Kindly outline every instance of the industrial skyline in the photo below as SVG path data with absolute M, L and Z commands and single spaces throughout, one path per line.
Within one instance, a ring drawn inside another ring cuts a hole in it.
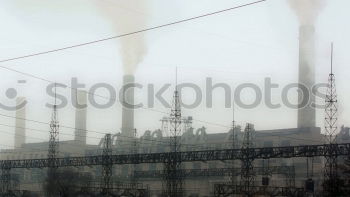
M 206 77 L 212 77 L 214 83 L 224 82 L 233 85 L 249 81 L 259 84 L 263 84 L 263 78 L 270 75 L 273 81 L 280 84 L 293 83 L 297 81 L 298 31 L 297 19 L 287 3 L 280 0 L 280 2 L 267 2 L 266 4 L 243 9 L 234 14 L 226 14 L 202 20 L 187 25 L 176 27 L 178 33 L 172 33 L 168 30 L 151 33 L 146 38 L 152 48 L 138 68 L 136 75 L 137 81 L 142 84 L 160 84 L 171 83 L 174 76 L 174 66 L 178 66 L 180 75 L 179 82 L 192 82 L 201 86 Z M 23 64 L 19 62 L 6 63 L 22 70 L 43 77 L 68 84 L 71 77 L 77 77 L 88 86 L 94 82 L 106 82 L 121 87 L 122 75 L 121 68 L 118 63 L 118 48 L 112 44 L 106 44 L 70 51 L 71 61 L 63 57 L 65 53 L 54 55 L 48 55 L 54 59 L 50 63 L 40 58 L 29 59 Z M 317 40 L 316 67 L 316 82 L 326 82 L 328 60 L 329 43 L 334 40 L 336 51 L 336 72 L 341 69 L 343 75 L 338 76 L 338 86 L 340 97 L 344 100 L 348 100 L 348 95 L 346 89 L 346 66 L 347 58 L 345 44 L 348 40 L 345 36 L 347 31 L 338 20 L 334 21 L 330 20 L 336 9 L 344 17 L 348 16 L 342 12 L 344 5 L 340 2 L 328 2 L 327 6 L 323 9 L 316 24 Z M 18 89 L 18 94 L 26 97 L 30 102 L 27 111 L 28 116 L 33 118 L 40 114 L 40 120 L 47 120 L 48 110 L 37 106 L 44 101 L 49 101 L 44 91 L 44 83 L 28 77 L 23 76 L 6 71 L 10 78 L 4 78 L 7 84 Z M 273 110 L 262 107 L 254 111 L 237 109 L 237 121 L 242 123 L 249 118 L 258 128 L 267 129 L 286 127 L 292 128 L 296 123 L 295 115 L 296 111 L 283 109 Z M 215 108 L 208 111 L 200 107 L 191 111 L 191 115 L 203 120 L 211 119 L 213 122 L 228 126 L 230 110 L 222 108 L 222 97 L 219 90 L 214 103 Z M 115 106 L 116 110 L 104 110 L 90 109 L 89 119 L 96 119 L 102 114 L 109 114 L 111 118 L 97 121 L 102 122 L 100 129 L 95 125 L 88 125 L 89 129 L 102 130 L 120 129 L 120 120 L 115 121 L 113 117 L 122 115 L 120 106 Z M 211 55 L 206 55 L 206 60 L 198 57 L 198 53 L 193 53 L 186 63 L 180 57 L 186 57 L 181 50 L 177 50 L 188 38 L 200 46 L 193 49 L 208 54 L 211 46 L 221 49 L 220 58 L 215 58 Z M 13 21 L 12 25 L 32 24 L 33 18 L 24 19 L 22 14 L 34 12 L 32 10 L 17 9 L 17 12 L 9 12 L 13 7 L 5 0 L 2 15 L 9 21 Z M 155 119 L 160 119 L 163 115 L 150 111 L 140 110 L 137 116 L 145 117 L 141 123 L 140 118 L 136 118 L 136 123 L 144 130 L 148 128 L 154 129 L 158 127 L 152 123 Z M 220 4 L 215 4 L 213 8 L 206 8 L 211 3 L 205 2 L 197 9 L 186 8 L 177 18 L 184 18 L 226 7 L 231 4 L 227 2 Z M 91 13 L 92 21 L 101 21 L 100 25 L 104 35 L 113 35 L 117 33 L 108 30 L 108 21 L 89 9 L 70 17 L 87 17 Z M 61 121 L 70 126 L 74 126 L 73 115 L 75 110 L 69 107 L 62 111 L 63 115 Z M 92 54 L 88 58 L 97 65 L 104 65 L 106 72 L 98 72 L 99 66 L 94 66 L 87 62 L 80 61 L 81 52 Z M 257 27 L 240 23 L 240 20 L 256 15 L 262 17 L 254 17 L 255 20 L 260 20 L 261 26 Z M 276 25 L 272 30 L 273 39 L 266 31 L 260 32 L 259 36 L 249 32 L 249 28 L 254 28 L 254 32 L 264 27 L 270 27 L 271 23 Z M 2 59 L 20 54 L 25 54 L 25 52 L 7 50 L 1 53 Z M 226 20 L 232 20 L 246 35 L 234 33 L 232 27 L 228 26 Z M 259 54 L 265 54 L 264 60 L 258 63 L 250 58 L 241 58 L 250 51 L 258 56 L 259 61 L 264 59 Z M 171 21 L 169 17 L 158 21 L 159 15 L 151 16 L 149 25 Z M 279 118 L 279 122 L 260 119 L 260 116 L 268 112 L 273 117 Z M 30 32 L 43 31 L 39 27 L 33 24 L 33 27 L 21 26 L 26 31 Z M 347 124 L 347 106 L 339 115 L 342 123 Z M 45 47 L 38 46 L 29 51 L 40 51 L 51 46 L 57 46 L 52 39 L 51 43 Z M 166 41 L 168 36 L 173 36 L 181 38 L 179 44 Z M 205 28 L 204 23 L 210 25 L 219 20 L 218 30 Z M 317 110 L 317 125 L 322 127 L 322 110 Z M 215 132 L 219 132 L 223 128 L 213 125 L 205 125 Z M 194 35 L 208 41 L 207 45 L 199 44 Z M 50 66 L 51 70 L 63 75 L 51 74 L 40 68 L 46 68 Z M 40 94 L 33 95 L 28 89 L 43 89 Z M 227 114 L 222 118 L 209 116 L 213 113 L 222 113 Z M 166 8 L 164 4 L 153 4 L 151 10 L 158 10 L 161 5 Z M 15 79 L 27 79 L 27 84 L 17 84 Z M 169 52 L 164 54 L 158 50 L 162 46 L 166 47 Z M 2 101 L 12 105 L 14 101 L 4 97 Z M 237 54 L 239 49 L 239 54 L 232 60 L 227 53 Z M 164 59 L 154 58 L 157 53 L 164 55 Z M 158 42 L 152 42 L 157 34 L 161 37 Z M 160 106 L 155 105 L 156 110 L 167 111 Z M 95 49 L 103 48 L 104 54 L 98 53 Z M 171 98 L 172 92 L 170 90 L 164 97 Z M 280 23 L 281 17 L 289 23 Z M 70 33 L 63 29 L 55 29 L 56 32 L 62 31 Z M 136 96 L 141 100 L 144 92 Z M 40 12 L 36 12 L 36 17 L 43 16 Z M 336 34 L 336 30 L 342 34 L 338 36 L 331 36 Z M 54 21 L 59 22 L 56 16 L 52 15 Z M 201 72 L 195 72 L 200 64 Z M 6 123 L 11 124 L 11 120 L 5 119 Z M 70 15 L 74 9 L 74 5 L 69 11 Z M 5 141 L 1 144 L 13 145 Z M 169 54 L 178 54 L 177 58 Z M 274 62 L 277 57 L 278 67 Z M 283 72 L 279 69 L 283 64 Z M 28 40 L 23 42 L 31 45 Z M 254 69 L 246 70 L 247 66 Z M 32 133 L 36 137 L 41 137 L 37 134 Z M 4 37 L 9 37 L 3 31 Z M 63 91 L 67 96 L 69 91 Z M 8 42 L 4 41 L 4 48 Z M 86 65 L 90 69 L 83 69 Z M 193 78 L 195 74 L 201 76 Z M 233 41 L 230 45 L 224 44 Z M 37 20 L 45 22 L 42 18 Z M 80 25 L 85 28 L 85 23 Z M 182 37 L 185 32 L 187 37 Z M 191 93 L 186 93 L 190 98 Z M 40 39 L 46 39 L 44 35 Z M 123 4 L 127 9 L 128 5 Z M 203 33 L 198 33 L 204 29 Z M 90 40 L 87 36 L 85 40 Z M 109 96 L 103 92 L 104 96 Z
M 159 0 L 138 0 L 131 3 L 91 0 L 79 9 L 80 1 L 71 2 L 64 0 L 59 4 L 41 2 L 40 6 L 32 6 L 35 0 L 4 2 L 4 25 L 9 31 L 1 32 L 0 37 L 6 37 L 0 58 L 0 69 L 5 73 L 2 85 L 4 95 L 0 100 L 0 167 L 1 171 L 0 194 L 23 196 L 28 192 L 36 196 L 129 196 L 149 197 L 212 196 L 216 197 L 241 196 L 346 196 L 349 184 L 347 170 L 349 163 L 350 145 L 349 94 L 347 89 L 349 70 L 346 66 L 350 59 L 346 52 L 350 42 L 346 35 L 350 28 L 340 22 L 350 16 L 344 7 L 350 3 L 343 0 L 330 2 L 323 0 L 289 0 L 283 1 L 265 0 L 212 3 L 204 0 L 197 9 L 179 6 L 192 4 L 181 0 L 172 5 L 180 11 L 173 18 L 165 12 L 166 4 L 158 4 Z M 66 185 L 65 179 L 71 177 L 79 178 Z M 21 28 L 25 34 L 16 37 Z M 200 179 L 204 172 L 208 178 Z M 86 27 L 93 27 L 85 34 Z

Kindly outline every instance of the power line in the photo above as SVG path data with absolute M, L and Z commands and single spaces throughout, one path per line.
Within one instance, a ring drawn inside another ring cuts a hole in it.
M 44 133 L 48 133 L 48 131 L 44 130 L 29 128 L 3 124 L 0 123 L 0 126 L 4 126 L 8 127 L 25 129 L 26 130 L 30 130 Z M 147 139 L 143 139 L 141 140 L 148 141 L 152 141 L 148 143 L 142 142 L 142 144 L 154 145 L 155 144 L 151 142 L 157 142 L 159 146 L 159 144 L 163 144 L 168 145 L 168 143 L 164 141 L 155 140 Z M 129 145 L 135 141 L 127 140 L 118 140 L 118 139 L 115 141 L 121 141 L 125 144 L 129 144 Z M 20 136 L 36 139 L 47 141 L 47 139 L 32 137 L 31 136 L 19 135 Z M 75 136 L 77 136 L 73 134 L 64 133 L 60 132 L 60 135 Z M 102 140 L 98 137 L 93 137 L 77 135 L 81 137 L 85 137 L 90 138 Z M 201 145 L 191 144 L 187 144 L 187 146 L 197 146 L 201 147 Z M 124 136 L 120 135 L 120 137 L 125 138 L 125 137 L 129 138 L 133 138 L 129 136 Z M 79 145 L 73 144 L 70 144 L 70 145 L 78 147 L 82 147 Z M 83 142 L 85 142 L 80 140 L 75 140 L 73 141 Z M 64 142 L 59 142 L 63 144 L 66 142 L 62 141 Z M 6 133 L 13 135 L 13 133 Z M 127 142 L 129 143 L 124 143 Z M 2 132 L 1 130 L 0 132 Z
M 28 73 L 27 73 L 10 68 L 3 66 L 0 65 L 0 67 L 9 71 L 18 73 L 27 76 L 46 82 L 51 83 L 57 83 L 47 79 Z M 2 116 L 10 118 L 25 120 L 31 122 L 48 125 L 50 125 L 49 123 L 41 121 L 23 118 L 8 115 L 0 113 L 0 116 Z M 106 134 L 110 132 L 103 132 L 77 128 L 69 126 L 61 125 L 59 127 L 71 129 L 81 130 L 89 132 L 92 132 L 105 135 Z M 203 123 L 222 127 L 227 128 L 231 128 L 228 126 L 217 123 L 214 123 L 206 121 L 195 119 L 194 118 L 191 120 Z M 162 111 L 144 107 L 142 107 L 143 109 L 152 111 L 168 115 L 171 113 Z M 109 99 L 111 100 L 114 98 L 109 98 L 86 91 L 80 90 L 87 94 L 100 97 L 105 99 Z M 79 90 L 76 88 L 74 88 L 65 84 L 67 87 L 73 90 Z M 129 136 L 119 136 L 121 137 L 125 137 L 130 138 Z M 114 101 L 119 101 L 118 99 L 114 99 Z M 197 146 L 195 145 L 187 145 L 190 146 Z M 155 141 L 153 140 L 148 140 L 151 141 Z M 163 143 L 165 142 L 160 142 Z
M 31 54 L 7 59 L 0 60 L 0 63 L 2 63 L 20 59 L 23 59 L 36 56 L 52 53 L 70 49 L 94 44 L 111 40 L 136 34 L 138 34 L 149 31 L 166 27 L 174 25 L 179 24 L 198 19 L 211 16 L 214 15 L 219 14 L 237 9 L 249 6 L 267 1 L 268 0 L 261 0 L 257 1 L 241 5 L 221 10 L 201 15 L 169 23 L 152 27 L 147 28 L 115 36 L 104 38 L 97 40 L 92 41 L 78 44 L 50 50 Z
M 30 148 L 25 147 L 27 148 L 24 149 L 34 150 L 32 151 L 25 151 L 28 152 L 34 152 L 38 151 L 40 152 L 44 151 L 46 152 L 49 150 L 47 149 Z M 33 139 L 46 140 L 46 139 L 34 137 L 30 136 L 20 135 L 18 136 L 22 136 L 24 137 Z M 12 146 L 1 144 L 0 145 L 3 146 L 14 148 L 23 149 L 23 147 Z M 5 131 L 0 130 L 1 133 L 3 133 L 11 135 L 13 134 Z M 7 152 L 1 151 L 0 154 L 7 153 L 15 153 L 13 152 L 9 152 L 11 151 Z M 80 156 L 84 156 L 83 154 L 75 153 L 73 153 L 73 154 L 80 155 Z M 63 144 L 67 144 L 69 143 L 61 142 L 59 143 Z M 72 154 L 69 152 L 61 152 L 63 153 L 67 153 Z M 76 146 L 77 145 L 71 144 L 68 145 Z
M 55 82 L 41 77 L 28 73 L 27 73 L 10 68 L 3 66 L 0 65 L 0 68 L 2 68 L 9 71 L 18 73 L 22 75 L 34 78 L 48 83 L 57 83 Z M 79 90 L 89 95 L 96 96 L 100 98 L 106 99 L 109 101 L 116 101 L 120 102 L 119 99 L 114 98 L 110 98 L 83 90 Z M 229 126 L 225 126 L 221 124 L 217 123 L 214 123 L 206 121 L 195 119 L 191 119 L 194 121 L 208 124 L 226 128 L 230 128 Z M 154 112 L 161 113 L 166 115 L 170 115 L 170 113 L 168 112 L 163 111 L 149 108 L 145 107 L 142 106 L 141 108 L 145 110 L 153 111 Z M 78 89 L 76 88 L 74 88 L 66 84 L 64 84 L 69 89 L 78 91 Z M 100 133 L 103 134 L 107 134 L 105 133 Z M 49 123 L 45 123 L 43 124 L 47 124 Z M 62 84 L 64 83 L 60 83 Z
M 309 139 L 301 138 L 289 137 L 284 135 L 270 134 L 267 136 L 272 136 L 277 137 L 290 139 L 303 141 L 307 141 L 311 142 L 311 141 L 319 143 L 320 141 Z M 23 118 L 12 116 L 7 115 L 3 114 L 0 113 L 0 116 L 4 116 L 10 118 L 19 119 L 37 123 L 42 124 L 48 125 L 50 124 L 42 121 L 41 121 Z M 63 125 L 59 125 L 63 128 L 74 129 L 81 130 L 92 133 L 102 134 L 104 135 L 108 133 L 109 132 L 103 132 L 94 130 L 82 129 L 72 127 Z M 169 144 L 165 141 L 163 141 L 148 139 L 142 139 L 145 141 L 156 142 L 164 145 L 166 146 Z M 202 145 L 190 144 L 181 144 L 188 147 L 193 147 L 206 148 L 206 147 Z M 127 136 L 119 135 L 119 137 L 132 139 L 132 140 L 128 142 L 133 143 L 134 138 L 129 136 Z M 223 125 L 222 125 L 220 126 L 227 127 Z M 97 139 L 101 139 L 96 137 L 95 137 Z M 219 144 L 223 144 L 221 143 L 216 143 Z M 145 144 L 147 143 L 142 142 Z M 15 127 L 17 126 L 12 126 Z M 34 129 L 37 130 L 39 129 Z M 127 142 L 129 141 L 124 141 Z
M 210 36 L 218 37 L 226 41 L 229 40 L 230 42 L 234 42 L 238 43 L 252 46 L 261 47 L 269 49 L 274 49 L 280 51 L 280 48 L 275 47 L 277 46 L 268 45 L 260 43 L 257 43 L 249 41 L 239 40 L 234 40 L 224 35 L 206 31 L 204 31 L 201 29 L 199 29 L 191 27 L 190 28 L 186 27 L 186 28 L 190 30 L 195 30 L 198 34 L 198 32 L 206 34 Z M 121 6 L 121 4 L 116 5 L 114 1 L 112 0 L 105 0 L 109 2 L 109 5 L 107 6 L 113 6 L 128 12 L 144 16 L 145 17 L 154 17 L 153 15 L 147 12 L 134 9 L 130 9 L 129 7 Z M 161 17 L 157 17 L 158 19 L 162 19 Z
M 3 144 L 0 144 L 0 146 L 11 147 L 11 148 L 20 149 L 33 150 L 31 151 L 25 151 L 26 153 L 29 152 L 47 152 L 47 149 L 32 148 L 26 147 L 11 146 Z M 208 149 L 208 145 L 212 145 L 219 144 L 221 145 L 226 143 L 212 143 L 210 144 L 206 144 L 206 146 L 197 144 L 184 144 L 184 146 L 190 146 L 198 148 L 207 149 Z M 158 142 L 159 143 L 155 145 L 158 145 L 169 146 L 169 144 L 168 143 L 164 141 L 152 140 L 147 139 L 143 139 L 143 140 L 148 141 Z M 43 140 L 48 140 L 42 138 L 34 137 L 26 135 L 20 135 L 18 136 L 23 136 L 27 138 Z M 131 143 L 133 143 L 136 141 L 117 140 L 115 141 L 121 141 L 125 144 L 132 145 Z M 60 144 L 66 144 L 72 146 L 81 147 L 81 146 L 62 141 L 61 140 Z M 68 152 L 61 152 L 63 153 L 74 154 L 82 156 L 86 156 L 84 154 Z M 10 132 L 0 130 L 0 133 L 4 133 L 6 134 L 13 135 L 13 133 L 8 133 Z M 9 151 L 1 151 L 0 154 L 9 153 L 13 153 L 15 152 Z M 143 142 L 140 144 L 154 145 L 156 144 L 151 143 L 147 143 Z M 103 150 L 101 149 L 93 149 L 96 150 Z M 98 155 L 93 155 L 96 156 L 100 156 Z M 41 130 L 37 130 L 35 131 L 39 131 Z M 129 142 L 127 143 L 124 142 Z
M 17 126 L 4 124 L 0 123 L 0 126 L 2 126 L 16 128 L 20 128 L 22 129 L 35 131 L 40 132 L 47 133 L 48 135 L 48 131 L 44 130 L 37 129 L 25 127 L 21 127 Z M 100 139 L 102 138 L 87 136 L 77 135 L 73 134 L 65 133 L 60 132 L 60 135 L 73 136 L 83 137 L 96 139 Z M 81 141 L 79 140 L 74 140 L 77 141 Z
M 310 139 L 291 137 L 286 136 L 284 135 L 270 134 L 267 136 L 272 136 L 277 137 L 290 139 L 304 141 L 315 142 L 319 143 L 320 141 Z M 20 119 L 37 123 L 49 125 L 50 124 L 42 121 L 28 119 L 12 116 L 1 114 L 0 115 L 1 116 L 3 116 L 16 119 Z M 105 135 L 106 134 L 109 132 L 106 133 L 98 131 L 92 130 L 82 129 L 61 125 L 62 128 L 66 128 L 73 129 L 82 130 L 87 132 L 91 132 Z M 148 139 L 142 139 L 145 141 L 156 142 L 161 144 L 168 145 L 167 142 L 163 141 Z M 203 145 L 189 144 L 182 144 L 185 146 L 191 147 L 208 148 Z M 119 135 L 119 137 L 126 138 L 132 138 L 133 140 L 133 137 L 127 136 Z M 131 144 L 134 141 L 130 141 Z M 219 144 L 223 144 L 221 143 L 216 143 Z M 97 138 L 95 139 L 99 139 L 101 138 Z M 223 126 L 224 128 L 224 125 L 220 125 Z M 145 144 L 147 143 L 142 142 Z M 129 141 L 124 141 L 127 142 Z M 209 144 L 212 145 L 214 144 Z M 16 127 L 15 125 L 14 127 Z M 291 133 L 290 135 L 292 135 Z M 209 145 L 208 143 L 207 145 Z
M 49 80 L 32 74 L 20 71 L 0 65 L 0 67 L 9 71 L 18 73 L 27 76 L 43 81 L 50 83 L 56 83 L 54 82 Z M 229 129 L 232 127 L 217 123 L 201 120 L 193 118 L 192 120 L 194 121 L 217 126 Z M 170 113 L 168 112 L 158 110 L 144 107 L 141 107 L 145 110 L 153 111 L 154 112 L 161 113 L 166 115 L 170 115 Z M 271 134 L 271 136 L 283 137 L 287 138 L 300 140 L 305 141 L 310 141 L 319 142 L 319 141 L 308 139 L 310 140 L 301 139 L 303 138 L 297 139 L 299 138 L 288 137 L 284 136 L 274 135 Z M 113 98 L 109 98 L 96 94 L 91 93 L 91 92 L 80 90 L 89 95 L 97 96 L 101 98 L 112 100 L 113 100 Z M 38 121 L 37 120 L 23 119 L 25 120 L 37 123 L 50 125 L 49 124 L 49 123 Z M 10 117 L 11 118 L 21 119 L 23 118 L 15 117 L 3 114 L 0 114 L 0 116 Z M 93 132 L 105 135 L 106 133 L 95 131 L 87 130 L 83 130 L 89 132 Z M 61 125 L 61 127 L 72 129 L 79 129 L 77 128 Z M 69 86 L 65 84 L 68 88 L 73 90 L 77 90 L 79 89 L 75 88 Z M 119 101 L 118 99 L 114 99 L 114 101 Z
M 2 60 L 0 60 L 0 63 L 11 61 L 18 59 L 22 59 L 34 56 L 46 54 L 69 49 L 79 47 L 109 40 L 137 34 L 148 31 L 165 27 L 198 19 L 218 14 L 236 9 L 256 4 L 261 3 L 268 0 L 262 0 L 258 1 L 234 7 L 206 14 L 177 21 L 170 23 L 165 24 L 136 31 L 111 37 L 101 39 L 93 41 L 70 46 L 62 48 L 55 49 L 38 53 L 23 56 Z M 22 74 L 42 80 L 48 82 L 52 82 L 52 81 L 30 74 L 26 73 L 6 67 L 2 66 L 0 66 L 2 68 Z M 194 121 L 200 122 L 217 126 L 229 128 L 228 126 L 223 125 L 206 121 L 198 120 L 194 119 Z M 169 114 L 170 113 L 160 111 L 158 110 L 154 110 L 147 108 L 148 110 L 157 111 L 157 112 Z M 35 120 L 26 120 L 31 121 L 39 123 L 43 123 L 44 122 L 33 121 Z M 93 131 L 93 132 L 102 134 L 106 134 L 107 133 L 96 132 L 98 131 Z M 77 129 L 72 127 L 62 126 L 68 128 L 73 129 Z M 290 137 L 289 138 L 293 139 L 297 139 L 298 138 L 294 138 Z M 100 96 L 95 94 L 94 94 L 94 96 Z M 299 140 L 306 140 L 304 139 L 298 139 Z M 280 137 L 284 137 L 288 138 L 288 137 L 284 136 Z M 47 124 L 49 123 L 45 123 L 43 124 Z M 312 140 L 308 140 L 306 141 L 310 141 Z
M 7 117 L 7 118 L 11 118 L 23 120 L 36 123 L 41 124 L 50 125 L 50 123 L 45 122 L 37 120 L 24 118 L 2 114 L 0 112 L 0 116 Z M 69 129 L 78 130 L 84 131 L 91 132 L 99 134 L 103 134 L 104 135 L 109 133 L 111 132 L 104 132 L 92 130 L 82 129 L 69 126 L 61 125 L 60 126 L 60 127 Z
M 12 126 L 13 125 L 0 124 L 0 126 L 3 126 L 16 128 L 20 128 L 28 130 L 36 131 L 39 132 L 48 133 L 48 131 L 36 129 L 22 127 Z M 18 135 L 20 136 L 27 137 L 29 138 L 42 140 L 47 141 L 47 139 L 39 138 L 26 135 Z M 59 134 L 70 136 L 76 136 L 73 134 L 61 133 Z M 96 137 L 82 136 L 80 137 L 84 137 L 98 139 L 100 140 L 101 138 Z M 0 130 L 0 132 L 9 134 L 13 135 L 13 133 L 11 133 L 3 131 Z M 80 145 L 72 144 L 70 144 L 70 145 L 78 147 L 82 147 Z M 123 140 L 123 142 L 130 142 L 130 143 L 133 141 L 129 141 Z M 84 142 L 80 140 L 79 140 L 75 140 L 73 141 Z M 60 142 L 60 144 L 65 144 L 64 140 L 63 142 Z M 117 139 L 116 141 L 122 141 Z M 160 142 L 162 141 L 158 141 L 156 142 Z M 146 144 L 150 144 L 152 143 L 148 143 Z M 144 141 L 143 144 L 145 144 Z M 122 135 L 121 137 L 123 137 Z M 163 143 L 165 143 L 164 141 Z
M 222 145 L 226 146 L 227 144 L 229 147 L 230 143 L 231 142 L 227 142 L 223 143 L 206 143 L 205 145 L 195 144 L 183 144 L 183 145 L 188 147 L 191 146 L 200 149 L 208 149 L 209 147 L 210 146 L 220 144 L 222 147 Z M 31 152 L 45 152 L 48 150 L 46 149 L 42 149 L 25 147 L 25 149 L 33 150 L 31 151 L 26 151 L 26 153 Z M 313 141 L 318 142 L 320 141 L 304 139 L 299 138 L 287 137 L 288 136 L 271 135 L 274 136 L 283 137 L 298 140 Z M 167 144 L 163 144 L 168 142 L 164 141 L 162 141 L 146 139 L 144 139 L 142 140 L 149 141 L 158 142 L 157 146 L 158 145 L 169 145 Z M 14 148 L 23 149 L 23 147 L 9 146 L 8 145 L 0 144 L 0 146 L 4 146 Z M 61 152 L 64 153 L 73 154 L 82 156 L 86 156 L 86 155 L 78 153 L 65 152 Z M 26 137 L 36 139 L 45 140 L 47 139 L 37 138 L 38 137 L 24 136 Z M 1 154 L 8 153 L 13 153 L 15 152 L 9 151 L 2 151 Z M 73 146 L 75 146 L 76 145 L 64 142 L 59 142 L 62 144 L 67 144 Z M 123 140 L 124 144 L 125 142 L 129 142 L 126 144 L 130 144 L 135 142 L 133 141 L 127 141 Z M 155 145 L 155 144 L 150 143 L 146 143 L 142 142 L 142 144 Z M 10 134 L 12 135 L 12 133 L 10 133 L 3 131 L 0 130 L 0 132 Z M 38 131 L 41 131 L 39 130 L 35 129 Z M 121 140 L 117 140 L 115 141 L 119 141 Z M 94 156 L 98 156 L 100 155 L 96 155 Z M 100 149 L 95 149 L 98 150 Z
M 21 118 L 7 115 L 1 114 L 0 115 L 0 116 L 4 116 L 10 118 L 18 119 L 35 122 L 35 123 L 46 124 L 50 124 L 45 122 L 29 119 Z M 0 123 L 1 126 L 11 127 L 15 128 L 19 128 L 23 129 L 30 130 L 47 133 L 48 131 L 37 129 L 28 128 L 15 126 L 11 125 L 2 124 Z M 162 144 L 165 146 L 169 145 L 168 144 L 166 141 L 162 141 L 149 139 L 140 139 L 143 141 L 157 142 L 158 144 Z M 102 132 L 75 128 L 62 125 L 59 126 L 63 127 L 73 129 L 83 130 L 87 132 L 92 132 L 102 134 L 108 134 Z M 186 146 L 198 147 L 202 148 L 204 147 L 203 145 L 189 144 L 183 144 Z M 129 138 L 134 139 L 133 137 L 120 135 L 118 136 L 124 138 Z M 134 143 L 134 141 L 131 141 L 123 140 L 123 142 L 129 142 L 129 144 Z M 76 136 L 72 134 L 71 134 L 63 133 L 63 135 Z M 155 144 L 142 142 L 140 143 L 145 144 L 149 144 L 153 145 Z M 91 138 L 100 139 L 102 138 L 95 137 L 90 137 Z M 81 136 L 83 137 L 87 137 L 89 136 Z M 40 139 L 43 140 L 48 140 L 46 139 Z M 121 141 L 117 139 L 116 141 Z M 28 136 L 23 136 L 26 137 Z
M 0 63 L 11 61 L 17 59 L 22 59 L 28 57 L 54 52 L 71 48 L 79 47 L 85 45 L 91 44 L 121 37 L 139 33 L 151 30 L 168 26 L 186 22 L 189 21 L 201 18 L 206 17 L 225 12 L 244 7 L 267 1 L 268 0 L 262 0 L 258 1 L 226 9 L 198 16 L 182 20 L 177 21 L 170 23 L 154 27 L 141 30 L 117 36 L 107 38 L 94 41 L 77 45 L 75 45 L 68 47 L 48 51 L 35 54 L 18 57 L 5 60 L 0 60 Z M 0 68 L 1 68 L 27 76 L 40 80 L 50 83 L 55 83 L 55 82 L 35 75 L 17 70 L 8 67 L 2 66 L 0 66 Z M 117 99 L 110 98 L 96 94 L 94 94 L 90 92 L 81 90 L 82 91 L 89 95 L 96 96 L 102 98 L 119 102 L 119 100 Z M 192 120 L 195 121 L 203 123 L 218 126 L 220 127 L 231 128 L 217 123 L 213 123 L 206 121 L 194 119 Z M 164 113 L 162 114 L 170 115 L 170 113 L 154 109 L 143 107 L 141 108 L 143 109 L 159 113 Z M 65 84 L 67 88 L 74 90 L 79 90 L 76 88 L 74 88 Z M 105 134 L 107 133 L 103 133 L 101 134 Z

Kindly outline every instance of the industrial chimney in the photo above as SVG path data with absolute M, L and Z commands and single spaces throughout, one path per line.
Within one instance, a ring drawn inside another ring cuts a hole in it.
M 25 120 L 26 112 L 25 106 L 16 109 L 16 115 L 15 126 L 16 124 L 15 131 L 15 148 L 19 148 L 24 144 L 25 144 L 26 139 L 25 138 L 26 134 L 25 130 L 26 124 Z M 22 106 L 22 104 L 26 102 L 26 98 L 24 97 L 18 97 L 16 100 L 16 106 Z
M 315 97 L 312 93 L 312 87 L 315 83 L 315 63 L 314 59 L 315 53 L 315 29 L 313 25 L 302 25 L 299 30 L 299 89 L 304 91 L 299 91 L 298 100 L 299 98 L 298 119 L 298 128 L 315 127 L 316 125 L 316 113 L 315 108 L 310 104 L 315 102 Z M 303 90 L 301 86 L 308 87 L 308 92 L 305 92 L 305 87 Z M 309 102 L 307 104 L 307 98 Z
M 86 143 L 86 139 L 87 133 L 86 129 L 87 109 L 87 93 L 83 91 L 79 90 L 75 90 L 75 95 L 72 95 L 76 98 L 75 101 L 75 106 L 76 110 L 75 115 L 75 141 L 80 144 L 85 145 Z
M 122 126 L 121 130 L 122 136 L 134 137 L 134 134 L 134 91 L 133 84 L 135 83 L 135 79 L 133 75 L 124 75 L 123 80 L 122 99 L 121 99 L 123 107 L 122 112 Z

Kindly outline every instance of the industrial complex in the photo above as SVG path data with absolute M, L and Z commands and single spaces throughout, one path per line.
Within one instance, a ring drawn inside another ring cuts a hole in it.
M 350 128 L 338 121 L 338 101 L 336 86 L 336 75 L 333 70 L 333 47 L 325 98 L 324 127 L 317 127 L 315 103 L 315 95 L 310 93 L 316 83 L 315 53 L 316 49 L 315 27 L 313 23 L 301 23 L 299 29 L 299 73 L 298 110 L 295 127 L 270 130 L 262 130 L 256 127 L 253 122 L 248 122 L 244 125 L 238 125 L 233 115 L 231 126 L 218 133 L 211 131 L 204 126 L 195 128 L 192 123 L 197 119 L 189 114 L 184 114 L 180 103 L 181 95 L 176 81 L 174 88 L 171 108 L 161 120 L 155 119 L 153 124 L 159 127 L 155 130 L 139 130 L 140 125 L 135 125 L 135 92 L 131 86 L 138 81 L 132 73 L 125 74 L 122 78 L 123 84 L 121 102 L 123 106 L 121 119 L 120 132 L 112 133 L 104 133 L 98 144 L 87 144 L 90 131 L 88 127 L 87 116 L 89 112 L 86 107 L 75 107 L 75 114 L 74 139 L 65 141 L 59 139 L 61 126 L 56 101 L 51 112 L 51 122 L 47 123 L 47 131 L 36 131 L 50 133 L 47 141 L 29 144 L 26 137 L 29 130 L 26 126 L 29 121 L 35 121 L 27 118 L 27 107 L 17 108 L 14 120 L 14 148 L 2 149 L 0 153 L 0 197 L 73 197 L 110 197 L 223 197 L 284 196 L 289 197 L 330 196 L 349 196 L 350 180 Z M 92 93 L 79 89 L 72 89 L 76 106 L 88 106 L 88 96 Z M 26 101 L 26 97 L 17 97 L 18 105 Z M 305 93 L 310 97 L 305 104 Z

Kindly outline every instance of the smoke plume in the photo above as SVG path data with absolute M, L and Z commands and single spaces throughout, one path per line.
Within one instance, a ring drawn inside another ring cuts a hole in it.
M 109 19 L 114 27 L 114 29 L 118 34 L 122 34 L 132 32 L 146 27 L 147 17 L 145 14 L 148 10 L 147 4 L 148 0 L 141 0 L 119 1 L 112 0 L 108 1 L 104 0 L 99 0 L 96 2 L 103 15 Z M 128 36 L 119 39 L 120 43 L 120 52 L 122 59 L 123 66 L 125 74 L 133 74 L 138 65 L 142 61 L 144 57 L 147 52 L 147 47 L 144 33 Z
M 300 25 L 313 25 L 323 7 L 324 7 L 325 3 L 325 0 L 288 0 L 291 6 L 295 12 L 299 19 Z

